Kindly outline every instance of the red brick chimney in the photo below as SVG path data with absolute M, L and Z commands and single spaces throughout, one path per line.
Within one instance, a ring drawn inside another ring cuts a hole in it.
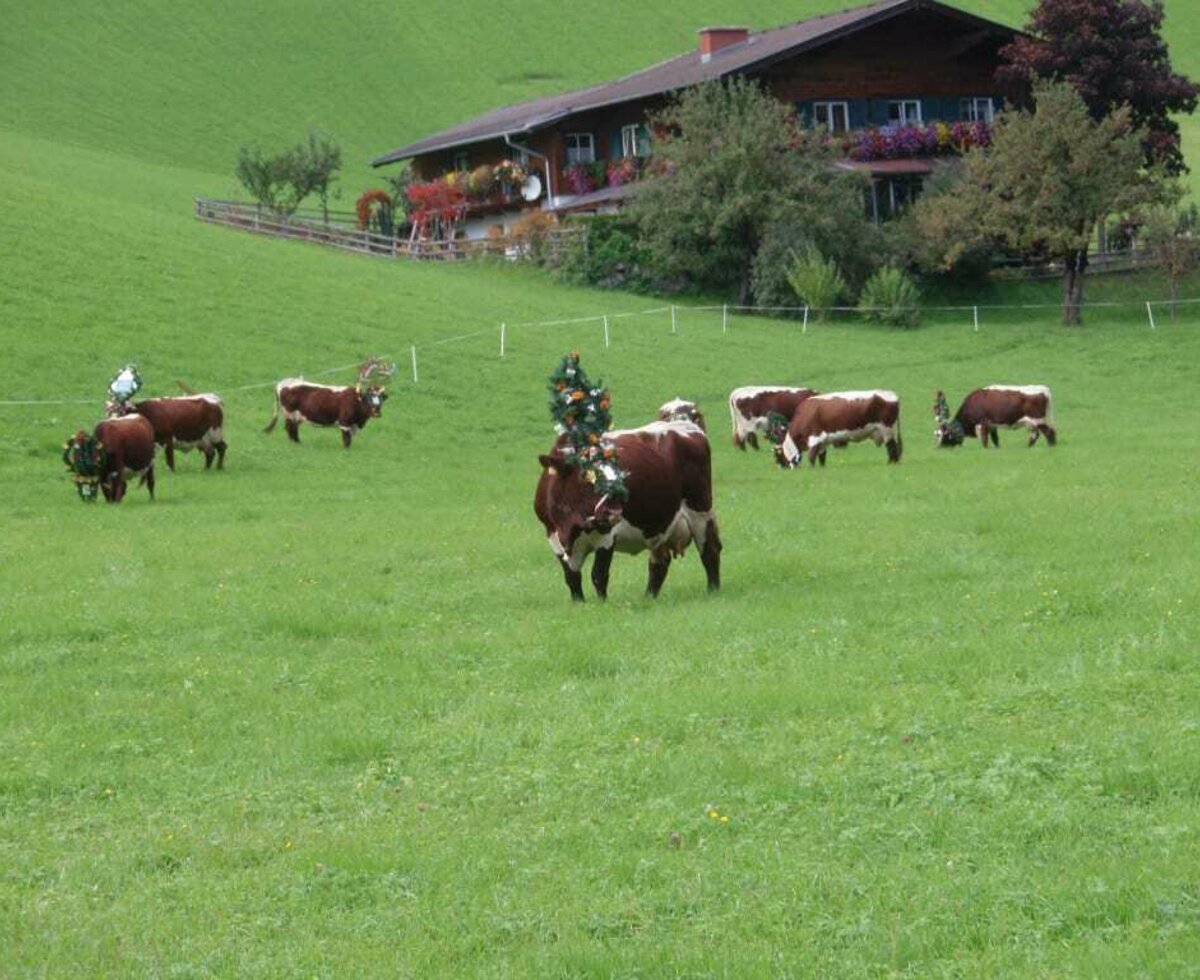
M 706 27 L 699 30 L 700 40 L 700 53 L 704 61 L 709 60 L 713 54 L 729 46 L 745 42 L 749 36 L 749 28 L 741 27 Z

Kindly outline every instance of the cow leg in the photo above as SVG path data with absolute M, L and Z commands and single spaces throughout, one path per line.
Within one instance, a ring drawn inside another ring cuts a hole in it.
M 109 498 L 109 502 L 116 504 L 122 501 L 126 487 L 126 482 L 123 475 L 117 475 L 112 482 L 112 494 Z
M 573 601 L 583 602 L 585 598 L 582 587 L 582 575 L 581 571 L 573 570 L 565 558 L 560 558 L 565 580 Z
M 142 477 L 142 481 L 147 487 L 151 500 L 154 500 L 155 478 L 153 463 Z
M 611 565 L 614 553 L 614 548 L 598 549 L 594 555 L 591 579 L 599 598 L 606 599 Z
M 341 434 L 343 447 L 347 449 L 350 448 L 352 439 L 352 430 L 347 427 L 341 427 Z
M 164 445 L 165 457 L 169 468 L 173 473 L 175 470 L 175 466 L 174 443 L 173 439 L 168 439 Z
M 299 431 L 299 422 L 289 418 L 285 418 L 285 428 L 289 439 L 294 442 L 299 443 L 300 441 L 298 433 Z
M 980 442 L 982 448 L 987 449 L 989 437 L 989 428 L 986 422 L 976 424 L 976 435 Z
M 722 545 L 715 519 L 709 519 L 705 527 L 700 553 L 701 561 L 707 575 L 708 589 L 711 593 L 720 589 L 720 556 Z
M 217 469 L 223 469 L 224 461 L 227 447 L 227 443 L 223 440 L 216 443 L 215 447 L 218 459 L 217 464 Z
M 995 427 L 990 427 L 989 433 L 992 444 L 995 448 L 1000 448 L 1000 443 L 998 433 L 998 429 Z
M 671 561 L 669 552 L 662 557 L 656 556 L 652 552 L 649 563 L 649 571 L 646 592 L 647 596 L 653 598 L 657 597 L 667 576 Z
M 757 433 L 752 431 L 746 435 L 744 443 L 740 448 L 744 449 L 746 444 L 748 444 L 757 451 L 759 449 L 759 445 L 757 437 Z
M 899 463 L 901 456 L 901 447 L 899 441 L 894 437 L 890 437 L 885 444 L 889 463 Z
M 827 449 L 827 445 L 823 443 L 820 448 L 819 456 L 818 457 L 820 465 L 823 469 L 826 465 Z
M 1044 424 L 1039 426 L 1039 430 L 1043 433 L 1049 446 L 1054 447 L 1056 444 L 1056 430 L 1048 425 Z

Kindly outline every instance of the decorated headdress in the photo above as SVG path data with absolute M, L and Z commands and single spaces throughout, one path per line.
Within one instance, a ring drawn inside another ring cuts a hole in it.
M 121 406 L 126 406 L 142 387 L 142 380 L 135 364 L 128 364 L 120 369 L 114 376 L 109 385 L 108 391 L 111 400 Z
M 951 419 L 948 404 L 943 391 L 937 390 L 933 409 L 939 432 L 944 428 L 953 436 L 955 441 L 961 441 L 963 437 L 963 426 L 957 419 Z
M 356 386 L 361 392 L 364 388 L 375 387 L 383 388 L 396 374 L 398 369 L 395 363 L 386 361 L 372 354 L 359 368 Z
M 557 433 L 565 437 L 564 462 L 580 466 L 586 480 L 594 485 L 600 494 L 619 499 L 628 499 L 628 490 L 617 457 L 616 447 L 605 435 L 612 425 L 610 392 L 599 382 L 593 384 L 580 365 L 579 352 L 571 352 L 565 355 L 549 379 L 550 413 Z
M 782 444 L 787 435 L 790 422 L 784 414 L 777 412 L 770 412 L 767 418 L 767 427 L 764 435 L 769 441 L 777 445 Z
M 94 502 L 97 497 L 97 491 L 103 475 L 107 457 L 103 444 L 93 435 L 82 433 L 64 444 L 63 461 L 75 485 L 81 499 L 86 502 Z

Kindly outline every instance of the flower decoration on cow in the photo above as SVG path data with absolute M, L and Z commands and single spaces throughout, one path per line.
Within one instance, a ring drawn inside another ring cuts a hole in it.
M 605 435 L 612 426 L 610 392 L 599 382 L 593 384 L 581 366 L 579 352 L 571 352 L 565 355 L 549 379 L 550 412 L 556 431 L 565 440 L 561 453 L 565 464 L 579 466 L 585 478 L 601 495 L 623 500 L 629 498 L 624 473 L 620 470 L 616 448 Z
M 93 502 L 97 499 L 99 486 L 104 472 L 107 456 L 103 444 L 93 435 L 89 435 L 81 430 L 70 440 L 64 444 L 63 461 L 75 485 L 81 499 L 85 502 Z
M 142 388 L 142 380 L 135 364 L 128 364 L 120 369 L 114 376 L 108 387 L 109 400 L 124 408 Z
M 782 444 L 788 433 L 789 421 L 786 416 L 778 412 L 771 412 L 768 416 L 765 437 L 771 442 L 777 445 Z
M 956 419 L 950 419 L 949 406 L 943 391 L 938 390 L 935 397 L 934 412 L 936 425 L 935 430 L 935 443 L 939 446 L 951 446 L 959 444 L 963 441 L 964 432 L 962 424 Z

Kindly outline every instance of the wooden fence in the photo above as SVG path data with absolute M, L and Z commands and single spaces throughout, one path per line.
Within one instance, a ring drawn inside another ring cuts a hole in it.
M 458 260 L 489 256 L 515 260 L 537 257 L 557 258 L 587 230 L 580 227 L 559 226 L 550 229 L 537 238 L 508 236 L 477 239 L 429 240 L 414 242 L 404 237 L 387 236 L 356 227 L 352 213 L 330 211 L 328 220 L 318 211 L 281 215 L 252 203 L 196 198 L 195 215 L 198 220 L 275 237 L 311 242 L 362 254 L 388 258 Z

